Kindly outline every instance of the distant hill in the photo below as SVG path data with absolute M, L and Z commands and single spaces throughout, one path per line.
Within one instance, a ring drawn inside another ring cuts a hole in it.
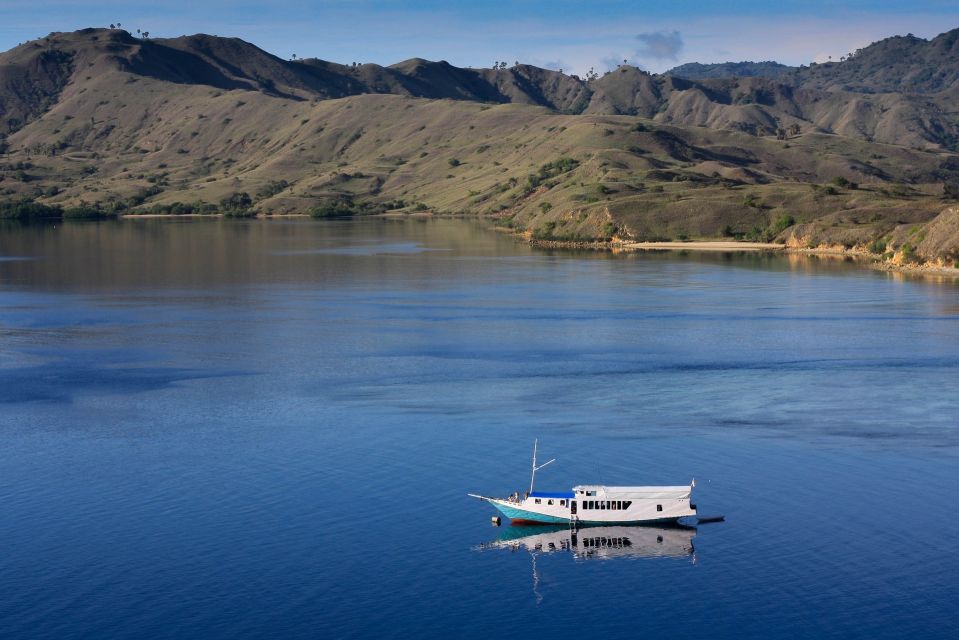
M 797 69 L 771 62 L 682 65 L 659 77 L 625 65 L 591 81 L 521 63 L 507 69 L 461 69 L 448 63 L 413 59 L 386 67 L 374 64 L 345 65 L 314 59 L 285 61 L 239 39 L 199 35 L 168 39 L 142 40 L 122 30 L 89 29 L 69 34 L 53 34 L 0 55 L 0 133 L 11 133 L 52 106 L 66 83 L 81 69 L 98 73 L 118 72 L 183 85 L 251 91 L 297 100 L 331 99 L 378 93 L 424 98 L 533 105 L 568 114 L 640 115 L 674 124 L 727 128 L 757 135 L 773 133 L 781 126 L 793 126 L 894 144 L 959 149 L 959 127 L 951 104 L 959 85 L 959 29 L 928 42 L 914 37 L 890 38 L 865 48 L 846 61 Z
M 789 78 L 798 68 L 771 61 L 755 62 L 743 61 L 745 62 L 729 62 L 708 64 L 696 63 L 689 63 L 678 66 L 666 71 L 665 75 L 675 76 L 692 80 L 699 80 L 723 78 L 736 78 L 759 77 L 774 79 Z
M 822 89 L 867 93 L 905 93 L 936 94 L 949 93 L 954 99 L 959 93 L 959 29 L 954 29 L 928 41 L 911 35 L 891 37 L 872 44 L 851 54 L 843 60 L 805 67 L 800 70 L 797 81 L 800 85 Z
M 205 211 L 214 208 L 263 213 L 421 211 L 480 214 L 545 241 L 576 241 L 614 236 L 639 239 L 728 236 L 787 240 L 804 245 L 833 244 L 914 249 L 941 260 L 959 254 L 953 218 L 933 220 L 959 195 L 959 116 L 956 109 L 956 31 L 925 41 L 910 37 L 885 39 L 837 63 L 801 68 L 778 78 L 752 76 L 689 78 L 674 74 L 653 75 L 626 65 L 589 80 L 529 65 L 472 70 L 416 57 L 390 66 L 281 59 L 241 40 L 204 35 L 146 40 L 117 29 L 86 29 L 30 41 L 0 55 L 0 217 L 40 215 L 56 206 L 75 207 L 78 214 Z M 733 73 L 733 67 L 720 65 L 709 74 Z

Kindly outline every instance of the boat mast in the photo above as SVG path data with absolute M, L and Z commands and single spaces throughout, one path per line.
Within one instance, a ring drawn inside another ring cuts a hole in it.
M 536 462 L 536 458 L 538 439 L 534 439 L 534 447 L 532 465 L 531 483 L 529 493 L 532 493 L 534 485 L 536 471 L 543 468 L 549 464 L 555 461 L 555 459 L 552 459 L 542 465 L 537 467 Z

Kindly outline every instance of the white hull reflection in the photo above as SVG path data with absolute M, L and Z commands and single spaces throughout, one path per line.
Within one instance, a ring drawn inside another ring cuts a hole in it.
M 695 527 L 676 526 L 593 526 L 574 528 L 567 526 L 526 526 L 505 528 L 499 538 L 478 547 L 483 550 L 502 549 L 517 551 L 523 550 L 533 553 L 567 552 L 580 559 L 649 558 L 686 558 L 694 555 L 693 539 L 697 533 Z

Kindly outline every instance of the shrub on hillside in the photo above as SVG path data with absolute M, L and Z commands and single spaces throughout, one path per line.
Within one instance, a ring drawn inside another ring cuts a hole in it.
M 795 224 L 795 219 L 792 215 L 784 214 L 778 218 L 770 230 L 772 237 L 776 236 Z
M 224 214 L 231 215 L 236 215 L 246 213 L 252 205 L 252 199 L 248 193 L 244 192 L 235 192 L 219 201 L 220 209 Z
M 524 194 L 528 194 L 534 191 L 545 181 L 564 173 L 566 173 L 578 166 L 579 161 L 566 157 L 561 158 L 545 164 L 540 167 L 537 173 L 528 175 L 526 183 L 524 187 Z
M 271 197 L 287 189 L 291 185 L 285 180 L 280 180 L 276 181 L 271 181 L 259 189 L 256 193 L 257 197 L 261 199 Z
M 885 254 L 888 243 L 885 238 L 878 238 L 871 243 L 868 247 L 869 251 L 874 254 L 880 255 Z
M 309 212 L 310 216 L 316 218 L 323 218 L 342 217 L 355 215 L 360 212 L 351 201 L 344 199 L 336 199 L 324 203 L 311 208 Z

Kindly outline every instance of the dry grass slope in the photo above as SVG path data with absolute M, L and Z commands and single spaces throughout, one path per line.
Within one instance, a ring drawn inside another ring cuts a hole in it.
M 240 40 L 199 36 L 144 42 L 121 31 L 89 30 L 47 37 L 0 55 L 0 99 L 7 133 L 0 168 L 0 191 L 7 200 L 27 198 L 51 205 L 95 205 L 106 211 L 187 211 L 228 202 L 258 213 L 417 211 L 485 215 L 497 223 L 545 240 L 734 238 L 867 247 L 919 259 L 949 259 L 958 252 L 951 214 L 942 213 L 959 190 L 959 156 L 929 139 L 913 145 L 894 142 L 935 123 L 922 115 L 931 98 L 899 95 L 852 98 L 845 93 L 795 87 L 760 78 L 696 81 L 647 75 L 628 66 L 589 83 L 555 72 L 519 64 L 510 69 L 466 70 L 417 58 L 389 67 L 281 60 Z

